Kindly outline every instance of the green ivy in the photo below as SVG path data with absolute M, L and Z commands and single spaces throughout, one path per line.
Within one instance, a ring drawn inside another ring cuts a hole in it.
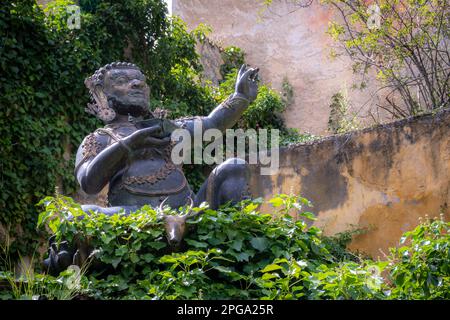
M 404 234 L 400 241 L 401 247 L 391 250 L 391 254 L 389 258 L 390 279 L 394 284 L 391 295 L 395 299 L 450 299 L 450 223 L 444 221 L 443 216 L 439 219 L 425 221 L 413 230 Z
M 233 69 L 239 69 L 241 65 L 245 63 L 245 55 L 244 51 L 240 48 L 235 46 L 230 46 L 223 49 L 222 54 L 222 58 L 224 62 L 220 68 L 220 72 L 224 81 L 227 76 L 235 70 Z

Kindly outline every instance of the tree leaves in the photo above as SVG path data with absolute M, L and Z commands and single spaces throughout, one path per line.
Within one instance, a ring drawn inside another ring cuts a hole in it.
M 264 273 L 273 271 L 282 269 L 283 268 L 279 265 L 275 264 L 272 264 L 268 265 L 263 269 L 260 271 Z
M 260 237 L 256 237 L 250 240 L 252 247 L 260 251 L 261 252 L 267 249 L 268 243 L 267 239 Z

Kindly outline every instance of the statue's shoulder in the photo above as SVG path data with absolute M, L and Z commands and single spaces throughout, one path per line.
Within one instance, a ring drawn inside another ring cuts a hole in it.
M 109 138 L 103 131 L 103 128 L 96 130 L 85 137 L 82 142 L 79 148 L 77 156 L 81 156 L 81 158 L 87 158 L 94 157 L 103 149 L 108 146 Z

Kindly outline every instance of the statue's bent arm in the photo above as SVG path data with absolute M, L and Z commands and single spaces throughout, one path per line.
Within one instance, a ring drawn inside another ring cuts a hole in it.
M 98 134 L 94 133 L 85 138 L 77 153 L 75 174 L 82 190 L 88 194 L 95 194 L 99 193 L 115 174 L 126 166 L 128 151 L 124 145 L 118 142 L 112 144 L 107 147 L 107 138 Z
M 218 129 L 223 132 L 228 129 L 234 126 L 241 117 L 243 113 L 249 105 L 249 100 L 242 95 L 235 93 L 227 99 L 217 107 L 206 117 L 202 119 L 203 130 L 205 130 L 213 128 Z
M 234 94 L 228 98 L 211 112 L 207 117 L 197 117 L 185 119 L 179 119 L 178 123 L 183 128 L 188 129 L 193 138 L 195 131 L 195 121 L 201 120 L 202 127 L 202 133 L 209 129 L 217 129 L 224 133 L 226 129 L 233 127 L 237 122 L 250 103 L 256 99 L 258 88 L 258 68 L 249 68 L 245 65 L 242 65 L 238 73 Z

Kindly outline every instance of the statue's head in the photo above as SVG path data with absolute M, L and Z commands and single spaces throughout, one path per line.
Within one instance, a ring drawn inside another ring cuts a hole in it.
M 88 105 L 87 111 L 95 115 L 105 122 L 109 122 L 113 121 L 117 114 L 124 115 L 130 115 L 134 117 L 145 116 L 149 111 L 149 88 L 146 83 L 144 75 L 137 66 L 131 63 L 121 62 L 113 62 L 99 69 L 90 77 L 85 80 L 85 86 L 89 89 L 94 102 Z

